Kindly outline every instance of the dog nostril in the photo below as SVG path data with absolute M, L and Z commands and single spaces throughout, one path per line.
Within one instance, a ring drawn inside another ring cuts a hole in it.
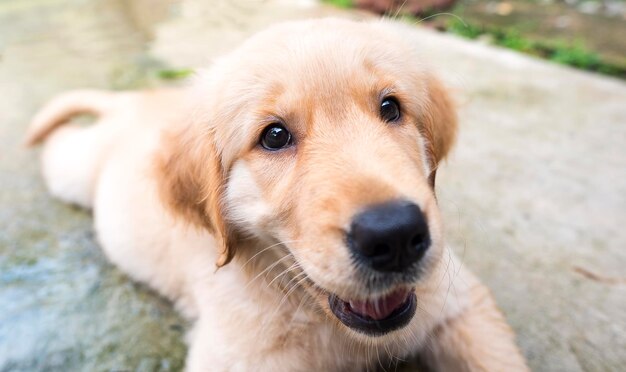
M 390 249 L 390 248 L 387 244 L 379 243 L 374 246 L 374 249 L 372 253 L 372 256 L 381 256 L 389 253 Z
M 413 247 L 418 247 L 424 244 L 428 241 L 428 236 L 424 233 L 419 233 L 415 235 L 414 235 L 410 242 L 410 246 Z
M 411 246 L 416 246 L 420 244 L 423 240 L 421 234 L 417 234 L 412 238 L 410 242 Z

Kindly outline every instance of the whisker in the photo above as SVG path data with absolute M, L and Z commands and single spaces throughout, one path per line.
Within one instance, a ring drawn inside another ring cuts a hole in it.
M 291 266 L 288 267 L 280 273 L 273 278 L 267 285 L 269 287 L 280 277 L 284 275 L 293 271 L 294 269 L 299 268 L 300 268 L 300 264 L 298 262 L 294 262 Z
M 288 325 L 287 324 L 287 329 L 289 329 L 292 325 L 298 312 L 299 312 L 302 305 L 305 301 L 309 299 L 309 297 L 305 296 L 303 296 L 298 306 L 293 314 L 295 315 L 291 318 L 291 319 Z
M 455 14 L 447 12 L 442 12 L 434 14 L 420 19 L 416 22 L 412 24 L 417 25 L 422 22 L 441 15 L 450 16 L 455 18 L 460 21 L 463 25 L 464 27 L 468 27 L 468 24 L 459 16 Z
M 406 4 L 407 2 L 407 0 L 404 0 L 402 4 L 397 9 L 395 13 L 391 19 L 396 20 L 394 19 L 398 19 L 400 13 Z
M 303 271 L 290 280 L 284 288 L 289 288 L 289 285 L 299 278 L 302 274 L 304 276 L 294 284 L 291 287 L 282 297 L 279 303 L 274 311 L 264 322 L 262 329 L 264 330 L 270 324 L 272 324 L 279 311 L 282 307 L 285 302 L 293 292 L 303 282 L 309 279 L 305 272 Z M 305 294 L 306 297 L 306 291 Z
M 303 272 L 300 274 L 304 274 L 304 277 L 294 284 L 283 297 L 283 299 L 279 305 L 280 307 L 288 297 L 301 283 L 307 280 L 308 280 L 308 276 Z
M 287 241 L 282 241 L 271 245 L 263 249 L 256 253 L 251 257 L 243 264 L 241 266 L 241 270 L 255 258 L 261 254 L 269 250 L 270 249 L 280 245 L 285 244 L 292 243 L 300 241 L 301 240 L 291 240 Z
M 297 264 L 294 264 L 280 274 L 275 277 L 269 284 L 268 282 L 268 287 L 279 277 L 289 272 L 291 272 L 292 269 L 291 268 Z M 302 277 L 300 276 L 305 275 L 307 274 L 302 271 L 290 279 L 288 283 L 286 284 L 284 288 L 287 288 L 291 282 L 297 278 Z
M 270 265 L 259 273 L 252 279 L 246 284 L 245 288 L 246 288 L 251 284 L 257 280 L 265 273 L 272 269 L 282 262 L 284 260 L 292 257 L 291 254 L 288 254 L 278 260 L 271 265 Z

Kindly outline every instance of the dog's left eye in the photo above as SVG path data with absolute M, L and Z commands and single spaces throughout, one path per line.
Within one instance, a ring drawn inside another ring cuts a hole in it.
M 393 97 L 389 97 L 382 100 L 380 107 L 380 118 L 386 122 L 395 122 L 399 120 L 401 116 L 400 106 L 397 100 Z
M 273 151 L 281 149 L 290 146 L 292 143 L 292 137 L 289 131 L 281 124 L 276 123 L 270 125 L 266 128 L 264 130 L 261 135 L 260 142 L 265 149 Z

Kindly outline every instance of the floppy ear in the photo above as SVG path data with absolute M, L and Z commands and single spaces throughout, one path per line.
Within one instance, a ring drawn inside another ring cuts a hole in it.
M 432 172 L 428 177 L 432 187 L 434 188 L 436 171 L 439 164 L 449 153 L 455 142 L 457 129 L 457 115 L 455 106 L 446 89 L 440 81 L 433 77 L 430 77 L 427 82 L 428 101 L 425 110 L 425 114 L 422 119 L 423 130 L 427 144 L 427 152 L 430 159 Z
M 181 216 L 193 225 L 208 229 L 215 236 L 219 255 L 216 264 L 219 268 L 228 263 L 233 257 L 232 240 L 224 219 L 223 210 L 223 198 L 225 183 L 225 173 L 215 146 L 213 133 L 201 130 L 193 124 L 173 133 L 167 134 L 162 138 L 163 150 L 163 156 L 159 159 L 157 171 L 160 177 L 159 188 L 160 195 L 165 204 L 175 213 Z

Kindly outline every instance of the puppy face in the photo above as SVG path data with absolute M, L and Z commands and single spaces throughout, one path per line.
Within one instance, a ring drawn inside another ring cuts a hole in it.
M 284 259 L 293 283 L 299 284 L 343 329 L 372 338 L 406 327 L 414 316 L 417 298 L 415 290 L 431 279 L 430 274 L 440 259 L 442 249 L 441 222 L 433 190 L 434 171 L 452 144 L 456 127 L 455 114 L 443 89 L 420 62 L 419 55 L 390 24 L 378 23 L 359 23 L 337 20 L 319 20 L 279 25 L 256 36 L 220 61 L 198 83 L 200 101 L 196 123 L 175 138 L 163 190 L 168 202 L 191 219 L 219 234 L 223 252 L 221 264 L 236 256 L 245 261 L 265 256 L 267 261 L 253 270 L 262 270 Z M 241 240 L 258 243 L 245 245 L 247 250 L 235 251 Z

